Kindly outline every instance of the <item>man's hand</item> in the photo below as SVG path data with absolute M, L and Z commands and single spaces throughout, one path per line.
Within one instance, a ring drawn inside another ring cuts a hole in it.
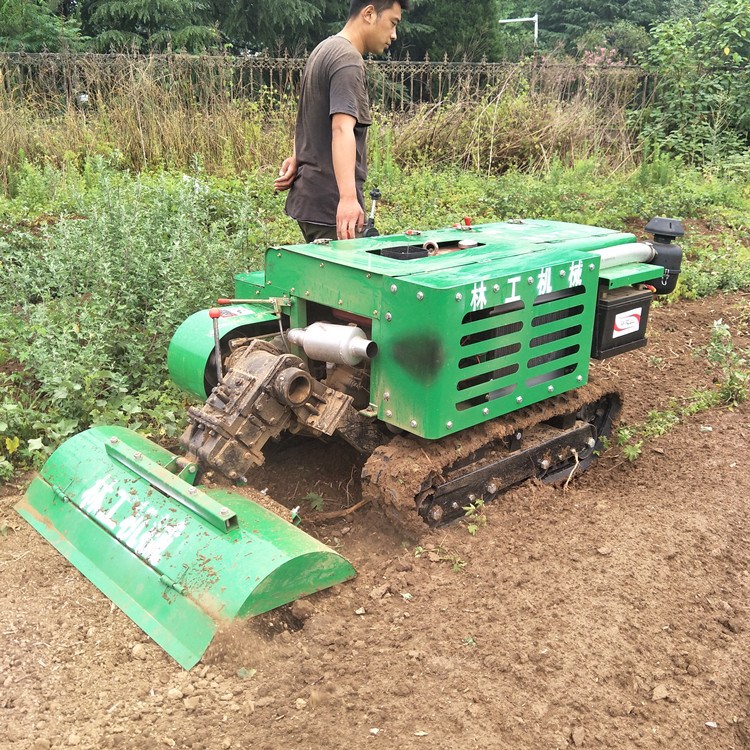
M 337 236 L 339 240 L 354 239 L 357 233 L 362 231 L 365 217 L 364 212 L 357 199 L 343 199 L 339 201 L 336 220 Z
M 279 176 L 274 182 L 274 189 L 278 192 L 290 189 L 297 176 L 297 161 L 296 156 L 292 156 L 285 159 L 282 164 L 281 168 L 279 172 Z

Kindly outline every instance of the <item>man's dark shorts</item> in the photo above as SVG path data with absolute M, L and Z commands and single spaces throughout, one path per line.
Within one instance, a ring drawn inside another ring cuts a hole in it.
M 318 239 L 324 239 L 337 240 L 337 229 L 335 225 L 325 225 L 302 221 L 298 221 L 298 223 L 306 242 L 310 243 Z

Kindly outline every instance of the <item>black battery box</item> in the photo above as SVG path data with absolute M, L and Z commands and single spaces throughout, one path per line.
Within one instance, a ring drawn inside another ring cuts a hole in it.
M 629 286 L 616 289 L 611 289 L 601 286 L 598 296 L 591 357 L 601 360 L 644 346 L 647 342 L 646 331 L 649 311 L 653 293 L 646 289 L 637 289 Z

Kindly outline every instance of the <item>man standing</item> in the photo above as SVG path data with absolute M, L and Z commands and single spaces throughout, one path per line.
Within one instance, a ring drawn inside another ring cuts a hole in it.
M 367 128 L 371 123 L 364 62 L 365 54 L 383 54 L 397 37 L 396 31 L 403 10 L 408 9 L 408 0 L 352 0 L 348 21 L 340 32 L 320 43 L 311 54 L 303 72 L 293 155 L 284 161 L 274 186 L 277 191 L 290 190 L 286 203 L 286 213 L 297 220 L 307 243 L 320 238 L 351 239 L 363 228 L 365 217 L 363 187 L 367 174 L 366 157 Z

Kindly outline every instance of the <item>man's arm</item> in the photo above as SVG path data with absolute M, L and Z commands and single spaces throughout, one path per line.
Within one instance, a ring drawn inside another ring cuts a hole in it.
M 335 176 L 339 192 L 339 200 L 336 221 L 338 239 L 353 239 L 358 231 L 362 230 L 364 223 L 364 211 L 357 198 L 355 175 L 356 161 L 356 144 L 354 130 L 356 119 L 350 115 L 339 113 L 332 116 L 332 157 Z

